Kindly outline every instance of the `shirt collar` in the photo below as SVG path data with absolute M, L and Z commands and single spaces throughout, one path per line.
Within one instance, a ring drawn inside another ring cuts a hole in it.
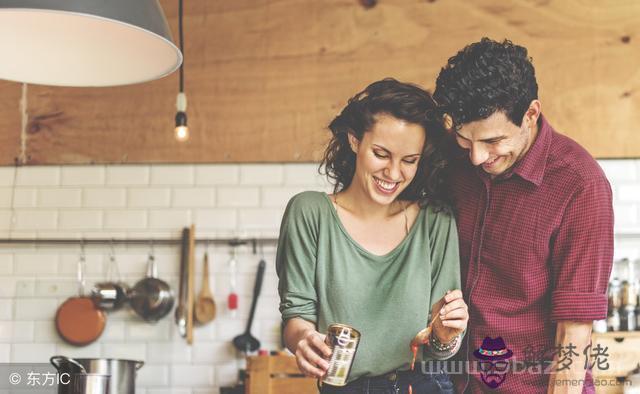
M 537 186 L 541 184 L 544 176 L 552 134 L 550 125 L 541 113 L 538 124 L 538 132 L 535 140 L 525 155 L 514 167 L 498 178 L 503 179 L 508 179 L 514 174 L 531 183 Z

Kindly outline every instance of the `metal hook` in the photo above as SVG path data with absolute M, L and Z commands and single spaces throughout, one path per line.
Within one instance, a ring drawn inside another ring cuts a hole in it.
M 81 261 L 85 261 L 86 257 L 85 248 L 85 239 L 83 238 L 81 238 L 80 243 L 80 259 Z
M 109 258 L 112 263 L 115 259 L 115 253 L 114 238 L 111 238 L 109 243 L 110 247 L 110 253 Z
M 155 259 L 154 255 L 155 255 L 154 245 L 154 241 L 152 237 L 149 241 L 149 248 L 150 246 L 149 253 L 149 258 L 150 260 L 154 260 Z

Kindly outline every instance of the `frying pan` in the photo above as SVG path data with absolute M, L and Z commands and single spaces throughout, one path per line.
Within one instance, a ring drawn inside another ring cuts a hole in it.
M 173 307 L 174 303 L 174 298 L 173 293 L 168 283 L 157 278 L 157 269 L 154 255 L 150 252 L 148 260 L 148 264 L 147 277 L 137 282 L 132 289 L 129 295 L 129 302 L 133 310 L 146 321 L 155 322 L 167 315 Z
M 78 261 L 77 280 L 78 278 L 78 296 L 68 298 L 64 303 L 60 305 L 56 313 L 55 320 L 56 329 L 61 338 L 70 344 L 77 346 L 84 346 L 89 344 L 99 338 L 103 331 L 106 324 L 106 318 L 105 313 L 96 306 L 92 298 L 84 295 L 84 287 L 85 283 L 83 274 L 85 261 L 83 254 Z

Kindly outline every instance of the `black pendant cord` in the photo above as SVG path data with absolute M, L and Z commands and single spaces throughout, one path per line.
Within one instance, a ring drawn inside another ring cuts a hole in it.
M 179 91 L 184 93 L 184 71 L 185 55 L 184 51 L 183 26 L 183 0 L 179 0 L 179 43 L 181 54 L 182 52 L 183 60 L 179 72 Z

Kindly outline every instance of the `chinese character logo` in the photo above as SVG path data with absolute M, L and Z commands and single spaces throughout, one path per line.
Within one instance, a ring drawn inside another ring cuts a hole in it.
M 492 389 L 499 387 L 505 381 L 508 367 L 508 360 L 513 354 L 512 350 L 507 348 L 502 337 L 498 337 L 494 339 L 489 337 L 485 337 L 480 348 L 476 349 L 473 354 L 478 359 L 481 373 L 481 379 L 486 385 Z

